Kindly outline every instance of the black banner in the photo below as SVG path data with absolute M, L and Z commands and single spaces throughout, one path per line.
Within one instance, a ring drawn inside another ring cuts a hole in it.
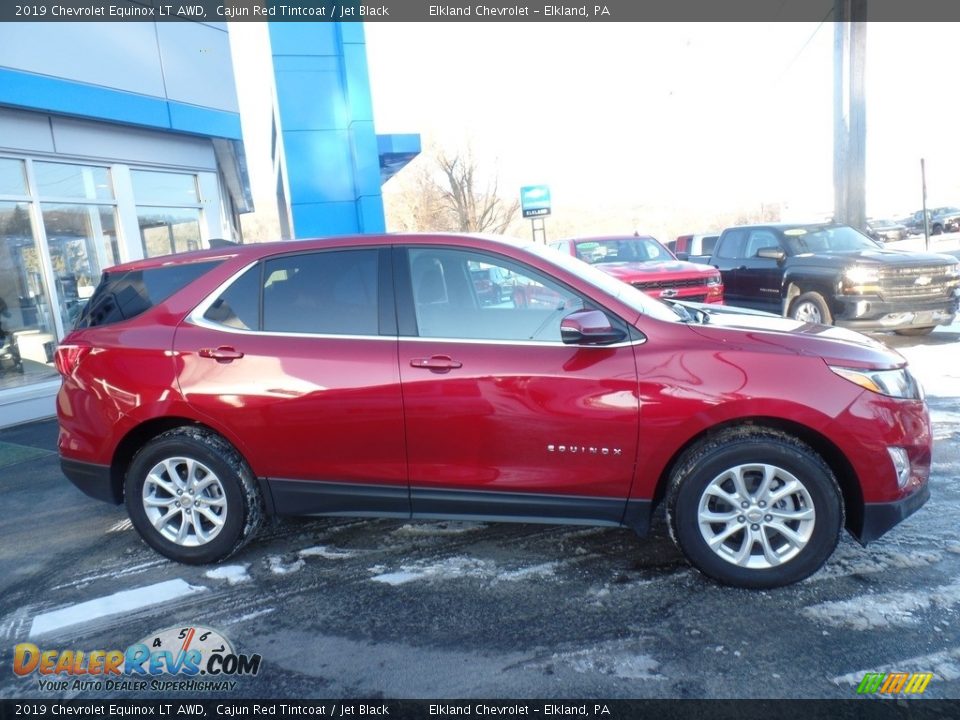
M 595 720 L 790 720 L 824 719 L 841 720 L 919 720 L 960 717 L 960 701 L 912 699 L 906 700 L 865 698 L 846 701 L 810 700 L 566 700 L 551 701 L 539 700 L 239 700 L 0 700 L 0 720 L 65 718 L 122 718 L 141 717 L 164 718 L 305 718 L 329 720 L 368 720 L 373 717 L 408 720 L 449 720 L 453 718 L 549 718 L 553 720 L 588 718 Z
M 459 0 L 311 0 L 131 0 L 5 0 L 0 6 L 0 21 L 102 22 L 173 21 L 221 22 L 226 21 L 415 22 L 572 22 L 747 21 L 768 22 L 801 21 L 821 22 L 833 18 L 834 0 L 660 0 L 656 2 L 639 2 L 635 0 L 591 0 L 582 3 L 572 0 L 555 4 L 522 0 L 483 2 Z M 867 21 L 960 21 L 960 3 L 943 0 L 870 0 L 867 7 Z

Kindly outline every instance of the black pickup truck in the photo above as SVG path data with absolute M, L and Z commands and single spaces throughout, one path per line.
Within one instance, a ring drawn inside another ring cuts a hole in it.
M 838 325 L 861 331 L 892 331 L 906 335 L 928 334 L 936 325 L 952 323 L 960 302 L 960 263 L 951 256 L 890 250 L 849 226 L 833 224 L 767 224 L 727 228 L 721 235 L 708 263 L 720 270 L 725 288 L 725 302 L 730 305 L 769 311 L 802 321 Z

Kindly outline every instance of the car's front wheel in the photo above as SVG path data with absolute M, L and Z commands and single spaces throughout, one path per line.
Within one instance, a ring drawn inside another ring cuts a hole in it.
M 723 583 L 746 588 L 773 588 L 797 582 L 817 571 L 834 551 L 843 525 L 842 496 L 830 469 L 812 449 L 791 436 L 774 431 L 755 428 L 738 428 L 726 432 L 691 449 L 679 462 L 667 497 L 667 513 L 671 534 L 678 547 L 700 572 Z
M 814 323 L 828 325 L 832 324 L 832 315 L 824 297 L 819 293 L 811 291 L 799 295 L 793 302 L 790 309 L 790 317 L 801 322 Z
M 125 502 L 133 525 L 146 543 L 165 556 L 179 562 L 197 564 L 218 562 L 232 554 L 252 538 L 262 521 L 263 509 L 260 493 L 252 473 L 237 451 L 221 437 L 205 429 L 185 427 L 165 432 L 152 440 L 135 456 L 129 467 L 125 482 Z

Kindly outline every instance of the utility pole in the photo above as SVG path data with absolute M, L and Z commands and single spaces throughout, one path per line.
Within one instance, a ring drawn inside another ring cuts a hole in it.
M 866 113 L 865 80 L 867 0 L 837 0 L 835 7 L 834 72 L 834 220 L 863 229 L 866 223 L 865 182 L 866 158 Z

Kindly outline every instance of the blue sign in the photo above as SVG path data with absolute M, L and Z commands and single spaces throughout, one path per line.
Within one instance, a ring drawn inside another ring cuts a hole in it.
M 522 186 L 520 191 L 522 215 L 524 218 L 533 217 L 546 216 L 550 214 L 551 210 L 550 190 L 548 186 L 544 185 L 538 185 L 534 186 Z

